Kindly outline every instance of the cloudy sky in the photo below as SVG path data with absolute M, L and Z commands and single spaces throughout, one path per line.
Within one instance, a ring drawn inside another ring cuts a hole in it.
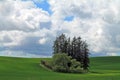
M 51 56 L 52 54 L 52 46 L 53 42 L 55 39 L 55 37 L 62 33 L 65 33 L 66 35 L 71 37 L 76 36 L 81 36 L 83 40 L 86 40 L 89 45 L 90 53 L 91 51 L 91 56 L 113 56 L 120 55 L 120 4 L 119 6 L 120 0 L 0 0 L 0 56 L 13 56 L 38 57 L 42 57 Z

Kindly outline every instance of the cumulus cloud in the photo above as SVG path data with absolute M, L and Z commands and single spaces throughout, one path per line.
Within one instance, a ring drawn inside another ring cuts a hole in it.
M 98 1 L 92 0 L 70 0 L 72 1 L 64 0 L 59 1 L 55 0 L 49 0 L 49 2 L 51 5 L 51 9 L 53 12 L 52 19 L 53 25 L 55 25 L 57 26 L 57 30 L 60 30 L 58 29 L 65 31 L 66 34 L 73 36 L 80 36 L 88 42 L 90 47 L 91 53 L 94 53 L 98 55 L 113 55 L 113 53 L 117 55 L 117 53 L 119 53 L 120 46 L 119 39 L 120 31 L 119 33 L 120 27 L 120 11 L 119 0 L 96 0 Z M 74 16 L 73 20 L 71 21 L 64 21 L 64 18 L 68 16 Z
M 0 30 L 15 30 L 30 31 L 34 31 L 40 28 L 40 21 L 41 23 L 44 22 L 48 22 L 49 20 L 49 14 L 45 11 L 41 10 L 43 9 L 36 8 L 36 7 L 32 1 L 22 1 L 16 0 L 18 1 L 2 1 L 0 4 L 0 8 L 1 6 L 0 11 L 1 11 L 0 15 L 0 19 L 2 20 L 0 24 Z
M 120 26 L 120 4 L 119 6 L 120 1 L 118 0 L 68 0 L 64 0 L 58 1 L 60 0 L 47 0 L 49 5 L 50 5 L 51 14 L 47 11 L 41 8 L 34 3 L 40 3 L 44 1 L 45 0 L 10 0 L 12 1 L 6 0 L 1 0 L 0 3 L 0 50 L 2 51 L 6 50 L 10 51 L 14 53 L 13 51 L 20 51 L 32 54 L 51 55 L 52 51 L 52 44 L 56 36 L 61 33 L 65 33 L 67 35 L 71 37 L 76 36 L 80 36 L 85 40 L 88 42 L 91 54 L 96 56 L 96 55 L 100 56 L 107 55 L 119 55 L 120 49 Z M 67 20 L 65 19 L 71 16 L 72 16 L 72 20 Z
M 0 41 L 3 46 L 15 46 L 20 45 L 20 43 L 26 34 L 24 32 L 20 31 L 0 31 Z
M 26 1 L 20 0 L 10 0 L 12 1 L 6 0 L 2 0 L 4 1 L 0 1 L 0 34 L 0 47 L 1 51 L 7 50 L 10 51 L 11 49 L 11 52 L 18 51 L 24 52 L 32 54 L 38 54 L 44 55 L 48 54 L 49 56 L 48 52 L 45 52 L 46 49 L 46 51 L 49 50 L 48 51 L 52 48 L 48 49 L 50 46 L 48 46 L 43 50 L 42 51 L 43 47 L 40 45 L 44 44 L 44 45 L 48 45 L 47 43 L 45 44 L 46 41 L 48 42 L 50 42 L 45 39 L 47 39 L 46 36 L 52 32 L 47 28 L 51 29 L 50 28 L 49 26 L 51 25 L 50 20 L 50 16 L 47 11 L 42 10 L 42 9 L 37 7 L 34 3 L 34 2 L 30 0 Z M 40 44 L 39 42 L 40 40 Z M 17 56 L 17 53 L 16 54 Z

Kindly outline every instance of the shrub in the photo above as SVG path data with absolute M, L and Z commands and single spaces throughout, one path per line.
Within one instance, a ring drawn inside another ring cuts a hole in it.
M 41 60 L 41 64 L 50 69 L 52 69 L 51 64 L 50 62 L 45 61 Z
M 82 70 L 81 65 L 78 61 L 75 60 L 77 59 L 72 59 L 71 61 L 70 72 L 75 73 L 79 73 L 83 72 L 83 68 Z
M 53 69 L 54 71 L 63 72 L 69 72 L 69 68 L 68 63 L 70 63 L 71 62 L 70 57 L 63 53 L 59 54 L 55 54 L 53 57 L 52 63 L 53 65 Z
M 82 72 L 84 70 L 81 68 L 81 64 L 77 61 L 75 60 L 77 59 L 72 59 L 71 57 L 64 53 L 59 53 L 61 54 L 55 54 L 53 57 L 52 63 L 53 67 L 51 68 L 55 71 L 60 72 L 65 72 L 78 73 Z

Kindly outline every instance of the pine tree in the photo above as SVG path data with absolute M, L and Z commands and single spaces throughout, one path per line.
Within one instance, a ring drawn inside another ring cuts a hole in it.
M 67 43 L 67 52 L 68 56 L 71 56 L 71 52 L 72 54 L 71 49 L 71 43 L 70 36 L 67 41 L 68 45 Z
M 54 40 L 53 50 L 54 48 L 53 52 L 54 50 L 53 54 L 59 53 L 59 45 L 58 41 L 59 43 L 58 38 L 56 38 L 55 42 Z
M 88 70 L 89 64 L 89 53 L 88 44 L 87 46 L 86 42 L 84 42 L 84 55 L 83 66 L 84 70 Z
M 81 65 L 83 63 L 82 60 L 83 62 L 82 57 L 82 42 L 81 37 L 78 37 L 77 40 L 77 49 L 76 53 L 77 59 L 76 57 L 77 61 L 81 62 Z
M 63 53 L 67 52 L 66 48 L 67 46 L 67 42 L 66 38 L 64 34 L 63 34 L 56 38 L 55 42 L 54 40 L 53 50 L 54 48 L 54 53 L 53 51 L 54 54 L 59 53 Z
M 60 43 L 59 41 L 60 45 L 60 53 L 65 53 L 66 47 L 65 49 L 66 43 L 66 38 L 64 34 L 62 34 L 59 38 Z
M 71 54 L 72 58 L 75 58 L 76 54 L 76 37 L 74 37 L 72 41 L 72 46 L 71 44 L 72 47 L 72 51 L 71 49 L 72 53 L 71 51 L 72 55 Z

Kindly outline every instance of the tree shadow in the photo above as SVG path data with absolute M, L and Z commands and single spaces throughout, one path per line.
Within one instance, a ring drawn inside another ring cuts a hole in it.
M 90 71 L 90 73 L 97 74 L 103 74 L 105 73 L 94 71 Z

